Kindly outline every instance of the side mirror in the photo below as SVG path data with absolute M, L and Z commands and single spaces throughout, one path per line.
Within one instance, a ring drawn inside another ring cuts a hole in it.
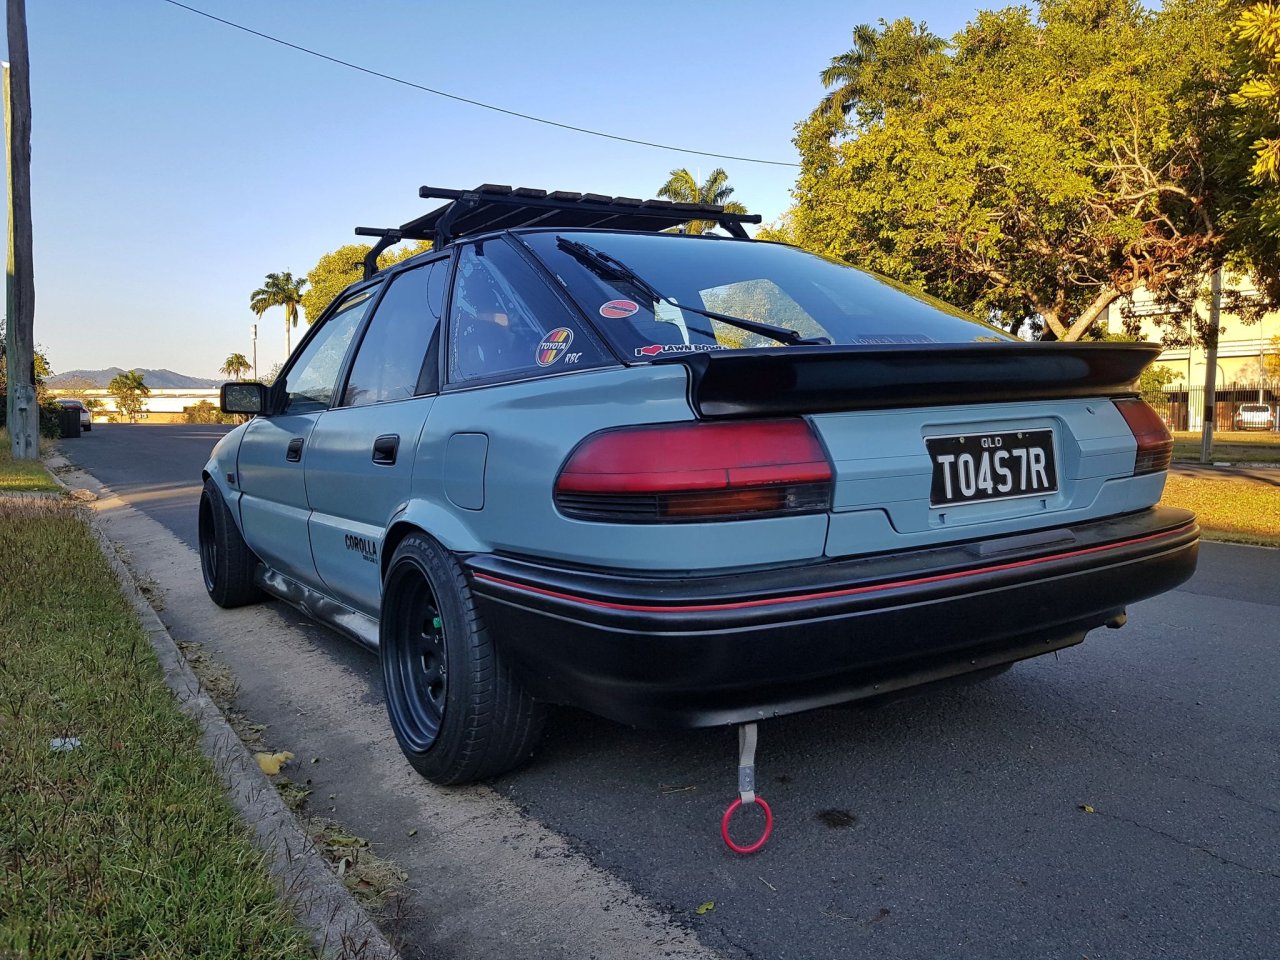
M 247 414 L 252 415 L 261 414 L 266 410 L 267 400 L 267 389 L 263 384 L 256 382 L 232 382 L 223 384 L 220 390 L 220 410 L 225 413 Z

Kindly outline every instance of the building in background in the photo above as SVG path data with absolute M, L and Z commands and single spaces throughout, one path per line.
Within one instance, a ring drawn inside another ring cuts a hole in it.
M 1220 319 L 1216 378 L 1215 429 L 1229 430 L 1234 428 L 1241 405 L 1263 403 L 1275 412 L 1280 401 L 1280 379 L 1273 370 L 1280 353 L 1280 311 L 1267 312 L 1258 322 L 1249 323 L 1228 309 L 1227 289 L 1237 296 L 1250 297 L 1256 294 L 1246 280 L 1228 275 L 1224 284 L 1224 301 Z M 1172 324 L 1180 329 L 1188 345 L 1166 347 L 1155 363 L 1172 371 L 1177 378 L 1164 387 L 1166 420 L 1175 431 L 1201 429 L 1207 361 L 1207 349 L 1195 341 L 1191 312 L 1183 307 L 1159 303 L 1143 290 L 1129 298 L 1116 301 L 1109 307 L 1106 322 L 1108 331 L 1124 332 L 1127 322 L 1139 321 L 1141 338 L 1160 344 Z M 1202 318 L 1208 318 L 1208 303 L 1199 304 Z
M 217 408 L 219 401 L 219 390 L 215 388 L 151 388 L 150 395 L 144 398 L 143 413 L 140 422 L 153 423 L 186 423 L 186 412 L 203 401 Z M 51 388 L 48 393 L 55 397 L 75 397 L 86 401 L 97 400 L 98 406 L 90 405 L 94 423 L 111 422 L 119 418 L 114 398 L 106 388 L 79 388 L 75 389 Z

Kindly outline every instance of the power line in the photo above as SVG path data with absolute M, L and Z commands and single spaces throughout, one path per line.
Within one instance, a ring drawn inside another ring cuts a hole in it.
M 171 5 L 249 34 L 338 65 L 427 93 L 510 116 L 562 129 L 621 142 L 664 150 L 721 159 L 784 167 L 800 167 L 798 163 L 729 155 L 681 147 L 631 138 L 573 125 L 523 113 L 436 89 L 340 59 L 217 16 L 175 0 L 163 0 Z

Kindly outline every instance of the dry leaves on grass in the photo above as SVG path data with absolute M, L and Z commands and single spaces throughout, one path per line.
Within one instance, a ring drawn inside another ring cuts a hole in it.
M 1280 546 L 1280 475 L 1276 484 L 1230 477 L 1195 477 L 1169 475 L 1162 503 L 1191 510 L 1196 513 L 1201 526 L 1210 538 L 1275 546 Z

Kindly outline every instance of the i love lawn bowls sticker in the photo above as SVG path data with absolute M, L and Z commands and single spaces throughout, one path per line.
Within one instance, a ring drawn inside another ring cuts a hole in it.
M 571 329 L 561 327 L 554 330 L 547 334 L 539 344 L 536 361 L 539 366 L 546 367 L 553 365 L 566 353 L 573 340 L 573 333 Z
M 607 319 L 620 319 L 632 316 L 639 311 L 639 307 L 636 302 L 625 299 L 614 299 L 603 304 L 598 311 L 601 316 Z

